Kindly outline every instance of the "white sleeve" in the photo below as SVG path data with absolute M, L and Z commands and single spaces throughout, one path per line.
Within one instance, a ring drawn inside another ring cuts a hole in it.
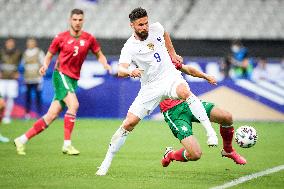
M 151 29 L 161 35 L 164 35 L 165 29 L 164 31 L 164 27 L 158 22 L 156 22 L 150 25 Z
M 126 45 L 125 44 L 123 48 L 122 48 L 119 60 L 119 64 L 122 63 L 126 63 L 130 64 L 132 61 L 132 57 L 130 52 Z

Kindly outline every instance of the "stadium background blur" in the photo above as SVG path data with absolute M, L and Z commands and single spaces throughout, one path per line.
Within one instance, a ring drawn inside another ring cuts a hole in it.
M 219 82 L 218 86 L 211 86 L 204 81 L 186 76 L 187 80 L 190 84 L 192 91 L 202 99 L 212 101 L 233 113 L 234 117 L 238 120 L 265 120 L 284 121 L 284 37 L 284 0 L 240 0 L 236 1 L 228 0 L 147 0 L 142 1 L 128 0 L 71 0 L 67 1 L 49 0 L 0 0 L 1 11 L 0 16 L 0 43 L 2 48 L 7 37 L 15 37 L 18 48 L 24 51 L 27 37 L 35 37 L 38 41 L 38 46 L 46 51 L 53 37 L 58 33 L 67 29 L 69 13 L 72 8 L 82 8 L 85 12 L 85 21 L 84 30 L 95 35 L 114 70 L 116 70 L 118 58 L 122 46 L 131 33 L 128 16 L 129 12 L 134 8 L 140 6 L 147 9 L 151 23 L 159 21 L 171 35 L 177 53 L 183 56 L 186 64 L 189 64 L 205 72 L 216 76 Z M 131 104 L 139 89 L 139 81 L 134 79 L 121 79 L 107 74 L 93 56 L 89 56 L 83 66 L 79 83 L 78 97 L 80 101 L 79 117 L 110 118 L 120 118 L 124 117 L 130 104 Z M 230 52 L 231 41 L 239 38 L 248 50 L 250 62 L 255 68 L 260 57 L 264 57 L 268 60 L 266 72 L 270 76 L 268 79 L 254 80 L 235 77 L 232 69 L 229 78 L 224 78 L 221 68 L 223 60 Z M 54 66 L 51 65 L 43 83 L 43 113 L 47 110 L 52 98 L 51 73 Z M 15 104 L 12 116 L 16 118 L 24 118 L 25 90 L 22 75 L 19 80 L 20 84 L 20 92 Z M 158 108 L 150 118 L 161 119 Z M 33 105 L 33 117 L 40 116 Z

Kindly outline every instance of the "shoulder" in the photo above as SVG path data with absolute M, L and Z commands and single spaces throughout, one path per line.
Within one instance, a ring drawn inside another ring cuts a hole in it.
M 162 32 L 160 31 L 164 32 L 164 27 L 158 22 L 154 22 L 156 23 L 152 23 L 149 27 L 149 30 L 155 31 L 160 32 L 158 31 Z
M 90 39 L 95 38 L 94 35 L 93 35 L 90 33 L 83 31 L 81 35 L 82 35 L 82 37 Z
M 68 31 L 64 31 L 66 32 L 62 32 L 55 35 L 53 39 L 56 41 L 60 41 L 65 38 L 69 35 L 70 35 Z
M 124 44 L 123 48 L 131 48 L 135 42 L 133 35 L 131 37 L 127 39 L 127 40 Z
M 59 38 L 69 36 L 70 35 L 69 31 L 65 31 L 60 33 L 59 32 L 56 36 L 55 34 L 55 38 Z

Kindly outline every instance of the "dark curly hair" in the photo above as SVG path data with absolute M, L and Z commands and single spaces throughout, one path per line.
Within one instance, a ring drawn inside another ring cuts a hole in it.
M 130 22 L 132 22 L 138 19 L 148 16 L 147 13 L 148 12 L 144 9 L 140 7 L 133 9 L 129 15 Z

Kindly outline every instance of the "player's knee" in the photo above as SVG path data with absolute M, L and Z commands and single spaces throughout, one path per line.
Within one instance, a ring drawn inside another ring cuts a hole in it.
M 191 91 L 184 85 L 179 85 L 176 90 L 178 97 L 184 100 L 185 100 L 191 95 Z
M 198 150 L 199 151 L 195 151 L 191 153 L 191 155 L 190 160 L 195 161 L 199 160 L 201 158 L 202 154 L 202 152 Z
M 124 129 L 130 132 L 131 131 L 135 128 L 135 124 L 133 123 L 128 122 L 129 123 L 127 123 L 124 125 Z
M 77 101 L 75 102 L 74 102 L 68 106 L 68 112 L 75 115 L 77 112 L 79 108 L 79 102 Z
M 224 112 L 223 117 L 222 124 L 225 125 L 232 125 L 233 123 L 233 119 L 232 114 L 228 112 Z
M 130 132 L 131 131 L 135 128 L 136 124 L 136 123 L 130 120 L 125 120 L 123 123 L 123 128 L 128 131 Z
M 72 103 L 71 107 L 74 111 L 78 112 L 77 111 L 79 108 L 79 102 L 77 101 L 73 103 Z
M 123 128 L 128 131 L 130 131 L 128 132 L 132 131 L 139 122 L 140 120 L 140 118 L 133 114 L 129 112 L 128 113 L 125 119 L 122 124 Z

